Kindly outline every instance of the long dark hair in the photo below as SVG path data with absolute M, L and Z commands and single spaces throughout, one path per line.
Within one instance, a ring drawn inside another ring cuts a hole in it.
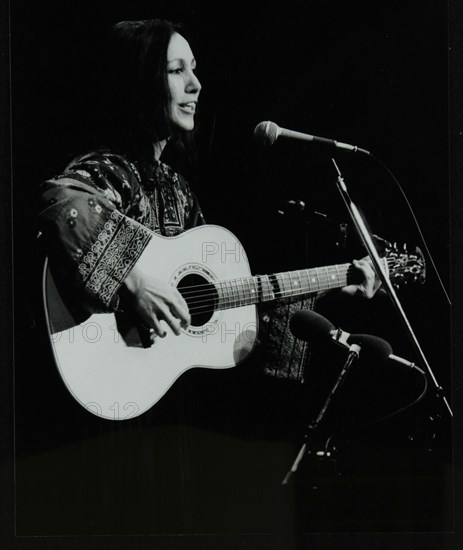
M 112 27 L 108 44 L 107 64 L 104 72 L 106 81 L 104 88 L 106 109 L 104 126 L 107 130 L 105 138 L 105 145 L 124 154 L 129 158 L 142 160 L 148 162 L 153 156 L 153 143 L 170 136 L 169 144 L 166 150 L 171 160 L 181 168 L 194 158 L 193 150 L 194 132 L 183 131 L 171 125 L 169 111 L 169 91 L 167 77 L 167 50 L 172 35 L 177 32 L 188 39 L 187 34 L 181 24 L 159 19 L 135 21 L 120 21 Z

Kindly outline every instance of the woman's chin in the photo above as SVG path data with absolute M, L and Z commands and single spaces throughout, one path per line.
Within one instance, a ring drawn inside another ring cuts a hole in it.
M 172 121 L 173 124 L 177 129 L 185 131 L 190 131 L 194 129 L 195 124 L 194 117 L 192 116 L 185 117 L 187 116 L 183 117 L 180 117 L 173 120 Z

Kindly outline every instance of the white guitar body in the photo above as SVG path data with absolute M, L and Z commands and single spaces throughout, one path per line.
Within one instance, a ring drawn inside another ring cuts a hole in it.
M 166 392 L 179 376 L 191 367 L 226 368 L 233 367 L 245 359 L 253 349 L 257 336 L 258 322 L 255 304 L 212 311 L 207 320 L 198 326 L 194 322 L 177 337 L 164 322 L 166 338 L 157 338 L 152 346 L 147 348 L 127 344 L 118 330 L 115 314 L 95 314 L 80 325 L 56 332 L 56 321 L 66 308 L 53 279 L 50 269 L 45 269 L 44 275 L 45 307 L 50 337 L 57 368 L 68 389 L 77 401 L 90 412 L 107 419 L 122 420 L 135 417 L 150 409 Z M 154 235 L 138 262 L 141 268 L 176 287 L 188 276 L 194 275 L 209 283 L 234 277 L 249 277 L 251 273 L 245 252 L 235 236 L 224 228 L 209 225 L 190 230 L 176 237 L 168 238 Z

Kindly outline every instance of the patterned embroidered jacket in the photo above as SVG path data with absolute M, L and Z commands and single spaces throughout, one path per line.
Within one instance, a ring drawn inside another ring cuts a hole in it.
M 141 255 L 152 235 L 145 228 L 165 236 L 174 236 L 185 230 L 205 223 L 197 200 L 184 179 L 167 165 L 161 162 L 155 163 L 147 175 L 135 164 L 116 154 L 94 152 L 74 159 L 66 168 L 62 174 L 44 183 L 41 196 L 42 206 L 39 215 L 39 226 L 45 237 L 49 256 L 59 274 L 79 291 L 79 298 L 84 309 L 93 312 L 115 311 L 118 305 L 118 291 L 124 279 Z
M 165 236 L 173 236 L 205 222 L 197 200 L 186 181 L 162 161 L 154 164 L 149 174 L 123 157 L 109 152 L 93 152 L 74 159 L 60 175 L 46 181 L 42 187 L 39 224 L 47 243 L 48 255 L 59 278 L 64 281 L 75 310 L 83 318 L 90 313 L 116 310 L 119 303 L 118 292 L 123 281 L 141 255 L 152 236 L 145 228 Z M 276 377 L 302 380 L 305 365 L 309 355 L 306 343 L 294 338 L 288 326 L 290 316 L 297 309 L 313 307 L 313 297 L 302 301 L 281 301 L 261 310 L 260 352 L 258 358 L 265 372 Z

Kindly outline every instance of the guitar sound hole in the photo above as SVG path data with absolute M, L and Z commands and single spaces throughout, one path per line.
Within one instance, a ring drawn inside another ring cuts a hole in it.
M 199 275 L 195 274 L 190 274 L 182 278 L 177 287 L 177 288 L 187 303 L 191 317 L 191 325 L 195 327 L 200 327 L 207 323 L 211 318 L 217 306 L 218 296 L 215 286 Z

